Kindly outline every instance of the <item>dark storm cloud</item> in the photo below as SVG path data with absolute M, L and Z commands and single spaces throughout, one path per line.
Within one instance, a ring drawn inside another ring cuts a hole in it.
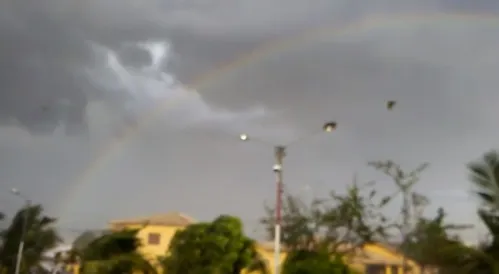
M 0 5 L 0 59 L 1 63 L 0 72 L 1 91 L 0 96 L 0 120 L 4 124 L 20 124 L 34 133 L 51 133 L 60 124 L 64 124 L 70 133 L 77 133 L 86 129 L 85 110 L 89 100 L 99 95 L 98 91 L 82 73 L 83 66 L 93 63 L 93 57 L 88 41 L 100 41 L 104 44 L 118 44 L 125 40 L 136 40 L 150 38 L 157 29 L 154 23 L 140 21 L 147 16 L 130 16 L 117 10 L 113 13 L 96 14 L 100 6 L 89 3 L 80 4 L 76 1 L 33 1 L 24 0 L 20 1 L 3 1 Z M 112 20 L 111 14 L 115 14 L 116 20 Z M 124 3 L 124 7 L 130 3 Z M 131 10 L 126 8 L 122 11 Z
M 15 119 L 32 132 L 41 133 L 51 133 L 60 122 L 82 127 L 86 124 L 83 119 L 87 99 L 84 90 L 89 90 L 89 86 L 75 75 L 73 63 L 81 63 L 89 58 L 83 39 L 68 29 L 60 22 L 50 16 L 42 10 L 37 10 L 34 4 L 21 1 L 4 1 L 1 5 L 2 14 L 0 18 L 1 26 L 0 38 L 2 42 L 0 46 L 0 56 L 1 60 L 0 79 L 2 85 L 0 97 L 0 113 L 5 123 Z
M 138 6 L 132 1 L 119 2 L 113 1 L 32 1 L 24 0 L 20 1 L 5 1 L 0 4 L 0 38 L 3 42 L 0 46 L 0 81 L 2 85 L 0 95 L 0 123 L 5 124 L 19 124 L 34 133 L 50 133 L 62 123 L 70 133 L 78 133 L 86 129 L 85 112 L 88 102 L 102 94 L 82 72 L 84 66 L 92 64 L 94 57 L 88 42 L 96 42 L 114 48 L 120 47 L 122 43 L 158 38 L 169 39 L 168 35 L 174 33 L 163 21 L 162 16 L 168 16 L 168 11 L 158 11 L 156 1 L 144 1 Z M 209 58 L 204 60 L 199 54 L 189 54 L 201 52 L 199 38 L 190 36 L 184 40 L 181 33 L 173 36 L 186 49 L 180 53 L 186 55 L 178 69 L 181 73 L 187 69 L 191 75 L 218 61 L 223 61 L 222 52 L 217 52 L 218 45 L 210 47 L 208 38 L 207 51 L 202 55 Z M 245 42 L 239 39 L 234 42 L 239 44 L 237 53 L 248 48 Z M 168 8 L 177 7 L 179 3 L 173 3 L 159 8 Z M 189 58 L 199 60 L 196 65 L 190 65 Z
M 96 158 L 108 153 L 110 139 L 106 131 L 113 114 L 106 104 L 94 101 L 103 98 L 103 92 L 81 74 L 82 67 L 99 62 L 89 46 L 92 41 L 120 50 L 127 64 L 148 63 L 148 56 L 139 50 L 123 47 L 123 43 L 147 39 L 167 40 L 173 44 L 172 68 L 182 83 L 191 83 L 198 75 L 214 70 L 269 41 L 299 34 L 327 25 L 341 27 L 369 16 L 404 18 L 403 13 L 484 10 L 487 5 L 461 6 L 462 1 L 406 0 L 357 1 L 301 0 L 208 1 L 104 0 L 77 1 L 61 0 L 28 1 L 19 0 L 0 2 L 0 112 L 3 125 L 21 123 L 23 127 L 45 135 L 33 137 L 18 128 L 0 127 L 0 169 L 2 190 L 15 186 L 62 218 L 61 226 L 95 227 L 109 219 L 178 209 L 203 219 L 228 210 L 242 216 L 260 216 L 262 199 L 272 199 L 271 150 L 254 144 L 239 144 L 234 136 L 236 127 L 213 128 L 211 124 L 186 131 L 173 130 L 163 123 L 154 123 L 94 170 L 89 171 Z M 294 190 L 309 184 L 318 193 L 325 193 L 333 187 L 343 186 L 367 160 L 389 158 L 406 163 L 430 160 L 434 165 L 422 184 L 425 194 L 437 189 L 466 189 L 467 183 L 461 173 L 465 162 L 494 145 L 499 135 L 495 129 L 499 58 L 496 26 L 484 26 L 470 23 L 442 25 L 405 25 L 402 19 L 389 26 L 336 39 L 316 39 L 295 48 L 282 49 L 220 74 L 204 85 L 189 100 L 197 102 L 205 98 L 212 104 L 236 110 L 259 103 L 280 115 L 247 130 L 260 136 L 270 136 L 269 131 L 279 131 L 273 140 L 285 142 L 315 130 L 318 124 L 327 119 L 338 119 L 340 129 L 332 136 L 314 139 L 302 146 L 294 147 L 286 163 L 286 184 Z M 84 131 L 86 118 L 91 132 L 88 143 L 79 142 L 58 132 L 48 135 L 59 123 L 73 126 L 71 132 Z M 388 98 L 399 102 L 392 116 L 382 107 Z M 462 212 L 475 210 L 468 202 L 450 214 L 464 219 Z M 124 199 L 114 202 L 116 189 L 122 190 Z M 185 104 L 186 108 L 199 109 L 205 104 Z M 441 197 L 439 203 L 447 206 L 452 202 Z M 221 199 L 220 192 L 228 190 L 232 192 Z M 105 98 L 119 104 L 119 98 Z M 126 203 L 136 198 L 137 204 Z
M 96 41 L 111 47 L 118 47 L 122 42 L 158 38 L 172 40 L 178 57 L 173 59 L 173 67 L 179 74 L 180 80 L 187 81 L 211 67 L 225 62 L 254 48 L 264 41 L 297 32 L 306 27 L 333 21 L 339 21 L 362 15 L 365 10 L 373 8 L 389 10 L 407 7 L 412 1 L 392 2 L 381 5 L 353 5 L 351 1 L 273 1 L 174 1 L 118 1 L 111 0 L 97 1 L 73 1 L 51 0 L 44 1 L 22 0 L 18 1 L 5 1 L 0 4 L 0 37 L 2 41 L 0 48 L 2 90 L 0 96 L 0 119 L 4 124 L 17 122 L 31 131 L 39 133 L 51 132 L 61 123 L 77 132 L 84 130 L 86 122 L 84 113 L 89 100 L 101 93 L 80 73 L 83 66 L 93 61 L 92 53 L 88 46 L 88 41 Z

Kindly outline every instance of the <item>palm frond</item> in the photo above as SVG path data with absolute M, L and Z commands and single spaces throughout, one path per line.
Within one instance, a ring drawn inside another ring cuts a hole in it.
M 487 228 L 489 232 L 493 235 L 499 235 L 499 216 L 495 215 L 488 211 L 484 210 L 480 210 L 479 209 L 478 214 L 483 223 Z
M 473 162 L 468 165 L 468 168 L 470 172 L 469 178 L 477 187 L 482 188 L 489 189 L 491 187 L 491 183 L 493 178 L 490 177 L 489 168 L 490 167 L 486 165 L 482 162 Z
M 476 193 L 480 198 L 486 206 L 493 208 L 499 208 L 499 151 L 490 151 L 485 153 L 481 160 L 472 162 L 468 164 L 469 176 L 470 181 L 477 187 Z

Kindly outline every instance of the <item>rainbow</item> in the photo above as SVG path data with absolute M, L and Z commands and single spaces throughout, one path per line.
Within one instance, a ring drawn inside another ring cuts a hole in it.
M 248 53 L 240 56 L 195 78 L 187 87 L 191 90 L 197 90 L 210 84 L 226 73 L 259 61 L 278 52 L 291 50 L 303 47 L 321 39 L 344 38 L 370 32 L 381 29 L 402 29 L 416 25 L 459 27 L 471 23 L 487 24 L 499 27 L 499 16 L 491 13 L 425 13 L 423 14 L 404 14 L 393 16 L 380 15 L 367 17 L 355 22 L 342 26 L 325 26 L 290 37 L 271 41 L 260 46 Z M 171 105 L 181 103 L 181 100 L 159 102 L 158 106 L 142 117 L 139 123 L 126 129 L 121 138 L 110 141 L 90 164 L 71 184 L 70 189 L 60 205 L 63 210 L 59 215 L 64 217 L 65 211 L 84 186 L 90 183 L 93 176 L 109 162 L 130 142 L 139 135 L 141 131 L 157 119 L 160 114 Z

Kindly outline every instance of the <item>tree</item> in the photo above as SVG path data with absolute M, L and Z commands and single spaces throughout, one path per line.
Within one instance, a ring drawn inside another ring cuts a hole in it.
M 385 230 L 387 226 L 387 219 L 382 215 L 380 210 L 389 203 L 388 197 L 379 198 L 371 183 L 365 184 L 361 186 L 354 180 L 353 184 L 347 188 L 346 194 L 339 194 L 332 191 L 327 199 L 313 201 L 310 205 L 303 203 L 298 197 L 288 194 L 283 198 L 281 226 L 282 230 L 282 243 L 290 250 L 296 251 L 301 250 L 320 250 L 326 248 L 331 255 L 342 256 L 351 254 L 356 249 L 367 243 L 376 241 L 387 237 Z M 275 222 L 274 208 L 266 206 L 266 215 L 260 221 L 265 227 L 268 237 L 272 239 L 274 235 L 273 227 Z
M 499 228 L 499 216 L 494 212 L 489 209 L 479 209 L 478 214 L 481 220 L 487 228 L 491 236 L 492 236 L 490 241 L 484 242 L 477 248 L 466 248 L 462 253 L 467 255 L 465 260 L 462 260 L 461 264 L 467 269 L 469 274 L 470 273 L 499 274 L 499 240 L 498 236 Z
M 469 173 L 469 179 L 475 188 L 475 192 L 481 200 L 481 204 L 478 210 L 478 214 L 481 220 L 487 228 L 491 237 L 490 241 L 483 243 L 477 250 L 467 250 L 471 254 L 467 262 L 470 270 L 476 273 L 499 273 L 499 182 L 499 152 L 496 150 L 490 150 L 483 155 L 481 159 L 470 162 L 467 166 Z
M 438 209 L 436 217 L 431 219 L 420 217 L 410 234 L 405 240 L 406 242 L 402 244 L 406 249 L 406 255 L 419 263 L 422 268 L 435 267 L 439 268 L 440 273 L 470 273 L 468 272 L 463 272 L 463 264 L 465 247 L 461 242 L 458 237 L 449 235 L 449 231 L 454 230 L 458 230 L 470 228 L 470 226 L 460 225 L 453 225 L 444 223 L 446 215 L 443 209 Z
M 369 166 L 373 167 L 391 178 L 396 188 L 396 192 L 390 196 L 390 199 L 400 194 L 402 197 L 401 213 L 402 221 L 401 223 L 395 223 L 394 226 L 398 228 L 400 232 L 402 240 L 402 245 L 399 247 L 404 255 L 407 251 L 407 247 L 403 246 L 408 242 L 407 239 L 414 228 L 412 227 L 419 219 L 425 206 L 429 203 L 427 197 L 413 191 L 414 187 L 419 181 L 421 173 L 428 167 L 428 163 L 424 163 L 410 171 L 406 171 L 399 165 L 389 160 L 387 161 L 374 161 L 369 163 Z M 407 269 L 407 264 L 405 256 L 403 258 L 403 273 L 405 273 Z
M 90 244 L 101 236 L 106 232 L 104 231 L 92 231 L 88 230 L 80 234 L 73 242 L 70 250 L 62 252 L 56 252 L 53 257 L 53 264 L 55 269 L 67 269 L 68 266 L 73 267 L 79 267 L 77 266 L 82 255 L 85 250 Z
M 83 252 L 89 245 L 101 236 L 102 236 L 102 233 L 100 233 L 93 231 L 85 231 L 79 235 L 73 242 L 72 245 L 72 249 L 76 251 L 79 253 Z
M 468 164 L 468 169 L 470 173 L 469 177 L 476 189 L 476 194 L 481 198 L 483 206 L 491 210 L 499 210 L 499 151 L 491 150 L 483 155 L 482 160 L 474 161 Z
M 478 210 L 478 216 L 487 228 L 491 237 L 490 241 L 484 242 L 477 248 L 468 247 L 463 245 L 459 246 L 459 262 L 455 264 L 462 268 L 467 273 L 499 274 L 499 180 L 499 152 L 494 150 L 485 153 L 481 159 L 470 162 L 467 166 L 469 173 L 469 178 L 475 189 L 475 192 L 481 200 L 481 204 Z
M 156 272 L 155 268 L 137 251 L 140 246 L 140 241 L 137 237 L 138 230 L 126 230 L 110 232 L 102 235 L 89 243 L 84 249 L 80 251 L 80 258 L 82 265 L 82 273 L 97 274 L 116 274 L 138 272 L 150 274 Z
M 241 273 L 244 269 L 266 271 L 265 265 L 256 250 L 254 241 L 244 234 L 242 223 L 238 218 L 230 216 L 223 215 L 216 218 L 213 222 L 199 223 L 190 225 L 183 230 L 176 232 L 170 244 L 170 247 L 163 261 L 164 268 L 167 273 L 178 274 L 237 274 Z
M 17 254 L 22 235 L 24 224 L 26 229 L 24 240 L 24 249 L 22 265 L 22 272 L 26 272 L 29 269 L 41 268 L 41 264 L 44 259 L 44 254 L 58 245 L 61 240 L 54 226 L 57 219 L 44 215 L 42 205 L 34 205 L 29 207 L 19 210 L 14 217 L 11 223 L 0 235 L 1 242 L 0 251 L 0 266 L 8 271 L 6 273 L 14 273 Z

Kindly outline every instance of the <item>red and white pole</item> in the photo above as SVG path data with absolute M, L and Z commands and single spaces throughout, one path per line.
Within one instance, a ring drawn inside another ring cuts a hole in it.
M 275 153 L 276 163 L 273 169 L 276 175 L 276 195 L 275 218 L 275 223 L 274 246 L 274 254 L 275 274 L 280 274 L 280 264 L 281 242 L 281 235 L 282 213 L 282 198 L 283 192 L 282 169 L 282 163 L 285 156 L 285 147 L 281 146 L 277 146 L 275 149 Z

